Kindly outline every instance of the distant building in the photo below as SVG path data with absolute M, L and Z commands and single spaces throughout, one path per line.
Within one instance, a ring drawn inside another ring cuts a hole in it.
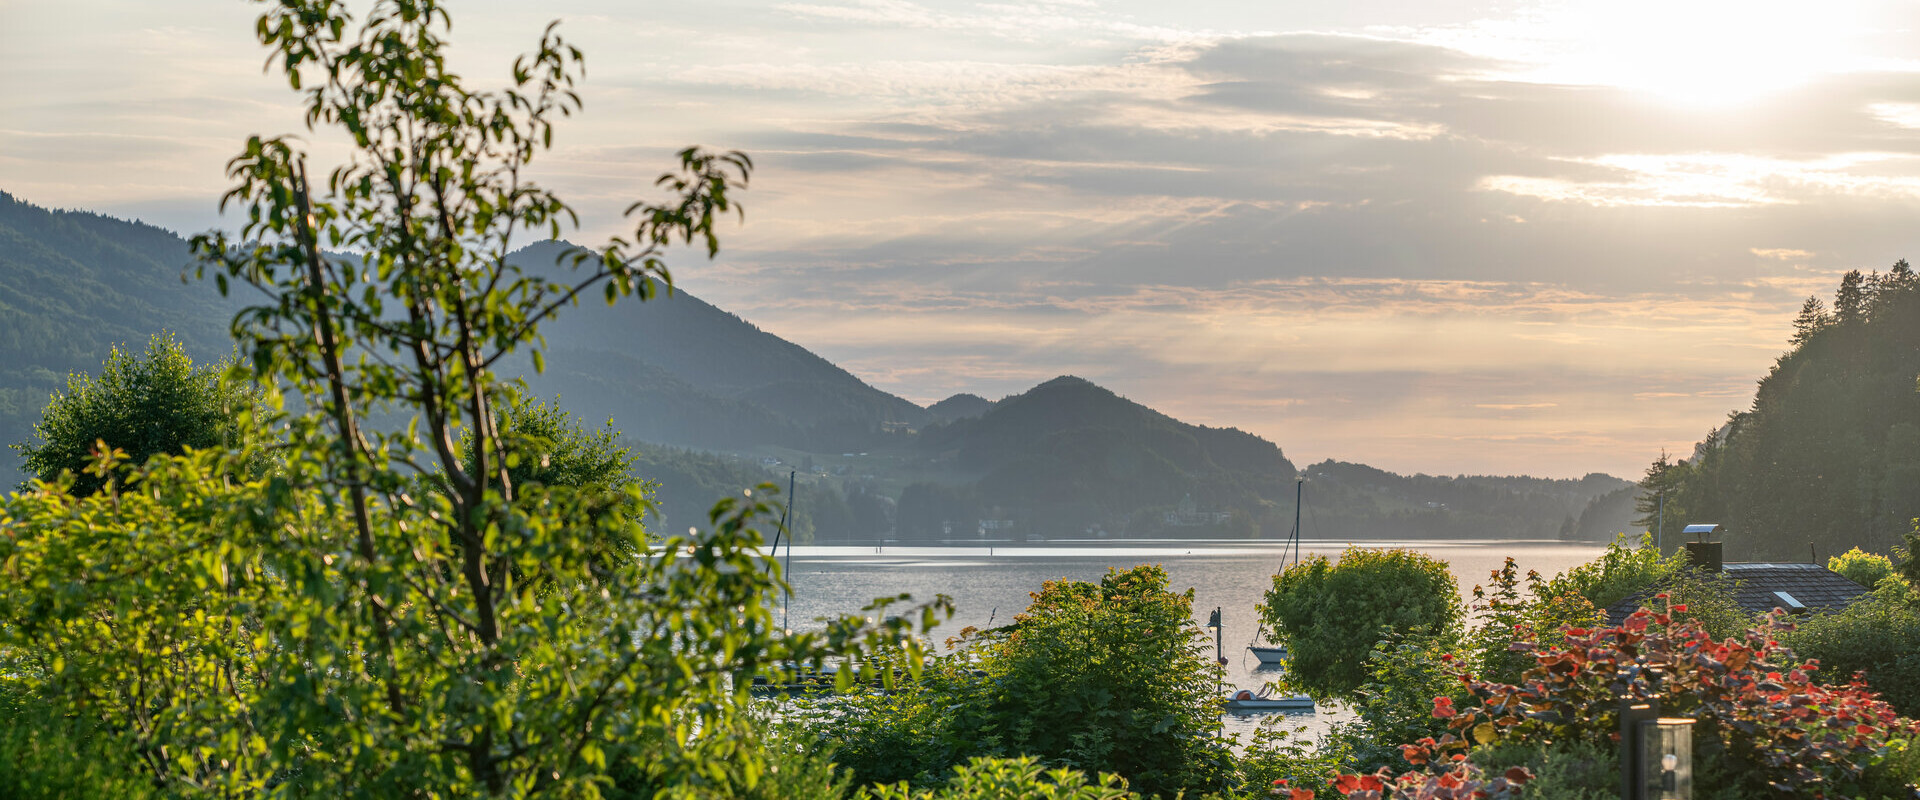
M 1164 518 L 1165 524 L 1171 527 L 1193 527 L 1215 525 L 1222 525 L 1228 522 L 1231 516 L 1230 512 L 1199 511 L 1189 492 L 1184 496 L 1174 511 L 1166 513 Z

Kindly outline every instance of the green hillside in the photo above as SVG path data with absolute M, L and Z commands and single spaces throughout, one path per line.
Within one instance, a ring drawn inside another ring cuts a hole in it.
M 181 282 L 189 251 L 184 240 L 161 228 L 86 212 L 48 210 L 0 191 L 0 445 L 25 441 L 51 393 L 64 388 L 66 375 L 75 371 L 97 371 L 109 350 L 118 343 L 142 348 L 150 336 L 166 329 L 175 333 L 197 361 L 219 359 L 231 351 L 226 327 L 237 304 L 220 297 L 210 284 Z M 18 460 L 11 451 L 0 456 L 0 488 L 19 483 Z
M 894 434 L 927 419 L 926 411 L 908 401 L 878 390 L 805 348 L 773 335 L 686 292 L 678 291 L 643 304 L 629 303 L 611 307 L 588 301 L 566 311 L 544 330 L 550 346 L 547 374 L 525 376 L 538 393 L 564 395 L 569 407 L 593 419 L 610 419 L 631 438 L 710 449 L 739 449 L 771 445 L 824 452 L 868 449 L 898 437 Z M 529 270 L 552 270 L 571 245 L 545 241 L 517 252 L 513 260 Z

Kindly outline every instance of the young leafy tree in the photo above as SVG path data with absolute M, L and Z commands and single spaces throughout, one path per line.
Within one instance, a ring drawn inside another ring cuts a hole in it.
M 1289 684 L 1320 696 L 1346 696 L 1367 680 L 1366 664 L 1377 643 L 1389 637 L 1429 635 L 1446 631 L 1459 621 L 1460 610 L 1456 584 L 1445 562 L 1409 550 L 1367 550 L 1354 548 L 1344 552 L 1337 563 L 1316 555 L 1276 575 L 1260 609 L 1263 621 L 1289 647 Z
M 256 299 L 232 324 L 244 359 L 302 409 L 277 420 L 287 434 L 283 465 L 268 479 L 218 480 L 231 455 L 206 453 L 156 459 L 91 498 L 33 492 L 8 499 L 9 532 L 0 546 L 0 667 L 61 713 L 96 715 L 156 786 L 190 795 L 358 797 L 596 797 L 612 785 L 610 759 L 661 797 L 723 796 L 758 784 L 769 763 L 746 707 L 748 678 L 778 663 L 814 663 L 872 640 L 897 641 L 909 623 L 838 620 L 819 633 L 788 635 L 770 616 L 780 575 L 760 553 L 763 500 L 734 497 L 714 506 L 710 530 L 668 540 L 631 559 L 604 560 L 592 542 L 639 538 L 634 520 L 581 493 L 537 495 L 514 480 L 519 460 L 496 415 L 510 393 L 493 366 L 524 348 L 539 366 L 539 326 L 582 296 L 649 298 L 669 283 L 664 257 L 676 241 L 717 249 L 714 226 L 751 168 L 746 157 L 684 150 L 662 201 L 635 204 L 633 237 L 571 256 L 560 273 L 525 274 L 505 259 L 520 236 L 557 234 L 572 211 L 525 176 L 533 157 L 548 146 L 556 119 L 578 109 L 579 53 L 548 29 L 535 53 L 515 63 L 508 90 L 473 92 L 447 66 L 448 13 L 436 0 L 381 0 L 358 22 L 333 0 L 269 1 L 256 29 L 291 86 L 302 91 L 309 126 L 336 129 L 353 144 L 352 159 L 315 183 L 293 138 L 254 138 L 229 167 L 236 186 L 224 198 L 245 208 L 240 236 L 197 236 L 194 247 L 222 291 L 238 287 Z M 111 451 L 88 467 L 101 476 L 123 467 Z M 918 640 L 907 641 L 907 667 L 917 664 Z M 405 425 L 370 426 L 374 413 Z M 618 489 L 644 505 L 641 486 Z
M 53 395 L 34 428 L 35 440 L 11 446 L 23 455 L 25 471 L 34 478 L 52 483 L 64 474 L 72 476 L 69 491 L 86 495 L 99 490 L 110 477 L 85 471 L 100 445 L 125 452 L 129 465 L 140 465 L 156 454 L 178 455 L 188 449 L 238 449 L 253 420 L 264 417 L 261 392 L 257 386 L 225 379 L 226 365 L 196 366 L 176 337 L 162 333 L 151 338 L 143 355 L 116 347 L 111 350 L 98 377 L 78 373 L 69 377 L 67 391 Z M 266 458 L 259 454 L 243 468 L 256 473 L 266 467 Z

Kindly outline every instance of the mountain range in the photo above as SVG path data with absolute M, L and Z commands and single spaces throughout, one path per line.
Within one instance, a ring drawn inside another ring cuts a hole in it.
M 997 402 L 964 393 L 925 407 L 878 389 L 823 358 L 681 290 L 644 303 L 580 303 L 546 326 L 545 370 L 536 374 L 528 360 L 507 366 L 590 426 L 608 420 L 640 454 L 639 469 L 656 473 L 668 525 L 698 520 L 703 499 L 738 490 L 738 485 L 799 472 L 805 517 L 796 528 L 822 539 L 954 539 L 1107 536 L 1284 536 L 1292 524 L 1294 465 L 1276 444 L 1239 430 L 1186 424 L 1078 377 L 1063 376 Z M 94 371 L 113 345 L 140 347 L 155 332 L 172 331 L 196 359 L 218 359 L 233 352 L 227 324 L 241 303 L 183 275 L 189 248 L 180 236 L 149 225 L 84 212 L 43 209 L 0 191 L 0 442 L 25 442 L 47 398 L 71 372 Z M 1572 481 L 1525 478 L 1403 476 L 1332 460 L 1308 468 L 1315 506 L 1330 538 L 1446 536 L 1552 537 L 1581 530 L 1624 529 L 1625 520 L 1580 519 L 1594 501 L 1629 485 L 1600 474 Z M 512 256 L 526 270 L 548 270 L 571 245 L 542 241 Z M 18 482 L 17 460 L 0 456 L 0 486 Z

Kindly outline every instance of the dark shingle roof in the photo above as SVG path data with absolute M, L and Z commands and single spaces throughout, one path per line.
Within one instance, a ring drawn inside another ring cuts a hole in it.
M 1795 612 L 1776 592 L 1784 592 L 1811 612 L 1838 612 L 1870 593 L 1869 589 L 1820 565 L 1803 563 L 1727 563 L 1723 568 L 1725 576 L 1735 581 L 1735 600 L 1749 614 L 1766 614 L 1778 606 Z M 1617 625 L 1659 591 L 1657 587 L 1636 593 L 1608 607 L 1607 611 L 1610 624 Z

